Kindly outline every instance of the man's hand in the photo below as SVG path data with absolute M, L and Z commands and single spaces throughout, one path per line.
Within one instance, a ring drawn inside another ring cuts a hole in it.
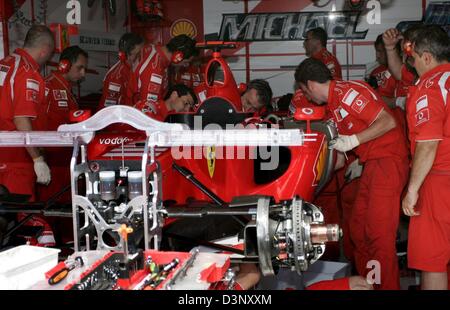
M 369 284 L 366 279 L 360 276 L 354 276 L 349 278 L 349 282 L 350 290 L 374 290 L 373 285 Z
M 360 143 L 356 135 L 347 136 L 343 135 L 340 135 L 336 140 L 336 141 L 331 147 L 336 150 L 343 153 L 351 150 L 355 148 L 360 145 Z
M 386 49 L 391 49 L 391 50 L 395 48 L 399 41 L 403 38 L 401 34 L 397 29 L 393 28 L 386 30 L 383 34 L 383 38 L 384 44 Z
M 404 214 L 410 217 L 415 216 L 419 216 L 421 212 L 416 212 L 415 209 L 414 209 L 417 203 L 419 196 L 418 192 L 416 191 L 409 191 L 408 189 L 408 191 L 402 202 L 402 207 Z
M 362 175 L 363 167 L 359 162 L 359 159 L 357 159 L 351 163 L 348 167 L 345 173 L 345 179 L 347 183 L 348 183 L 355 179 L 360 177 Z
M 43 157 L 41 156 L 34 159 L 33 158 L 34 164 L 34 168 L 37 178 L 37 183 L 45 185 L 49 184 L 51 180 L 51 175 L 50 170 Z

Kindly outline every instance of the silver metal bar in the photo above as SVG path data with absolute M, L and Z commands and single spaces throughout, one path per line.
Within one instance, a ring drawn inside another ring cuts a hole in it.
M 21 131 L 0 131 L 0 147 L 11 147 L 30 146 L 41 147 L 45 146 L 66 147 L 73 147 L 75 140 L 79 139 L 85 143 L 89 143 L 93 139 L 94 134 L 90 132 L 65 132 L 49 131 L 43 132 L 35 131 L 31 132 Z

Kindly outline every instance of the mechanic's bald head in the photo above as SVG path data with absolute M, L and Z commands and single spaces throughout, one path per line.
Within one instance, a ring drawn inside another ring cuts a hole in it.
M 54 38 L 53 34 L 49 28 L 43 25 L 33 25 L 27 33 L 24 44 L 24 49 L 28 51 L 31 56 L 35 59 L 38 64 L 42 65 L 46 63 L 52 56 L 55 45 Z

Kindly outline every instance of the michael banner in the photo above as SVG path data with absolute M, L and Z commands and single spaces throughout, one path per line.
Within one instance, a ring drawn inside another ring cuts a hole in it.
M 321 27 L 327 30 L 328 36 L 331 39 L 345 40 L 346 39 L 365 39 L 368 31 L 368 29 L 360 31 L 357 30 L 358 23 L 361 15 L 361 11 L 336 11 L 334 12 L 303 12 L 281 13 L 236 14 L 223 14 L 223 18 L 220 31 L 220 40 L 229 41 L 288 41 L 303 40 L 308 30 L 317 27 Z

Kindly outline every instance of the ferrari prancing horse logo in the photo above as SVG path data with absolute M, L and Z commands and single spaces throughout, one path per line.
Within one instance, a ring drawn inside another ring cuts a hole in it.
M 215 172 L 216 156 L 216 147 L 214 146 L 209 146 L 211 147 L 207 147 L 207 157 L 206 157 L 208 168 L 209 174 L 212 179 L 213 177 Z

